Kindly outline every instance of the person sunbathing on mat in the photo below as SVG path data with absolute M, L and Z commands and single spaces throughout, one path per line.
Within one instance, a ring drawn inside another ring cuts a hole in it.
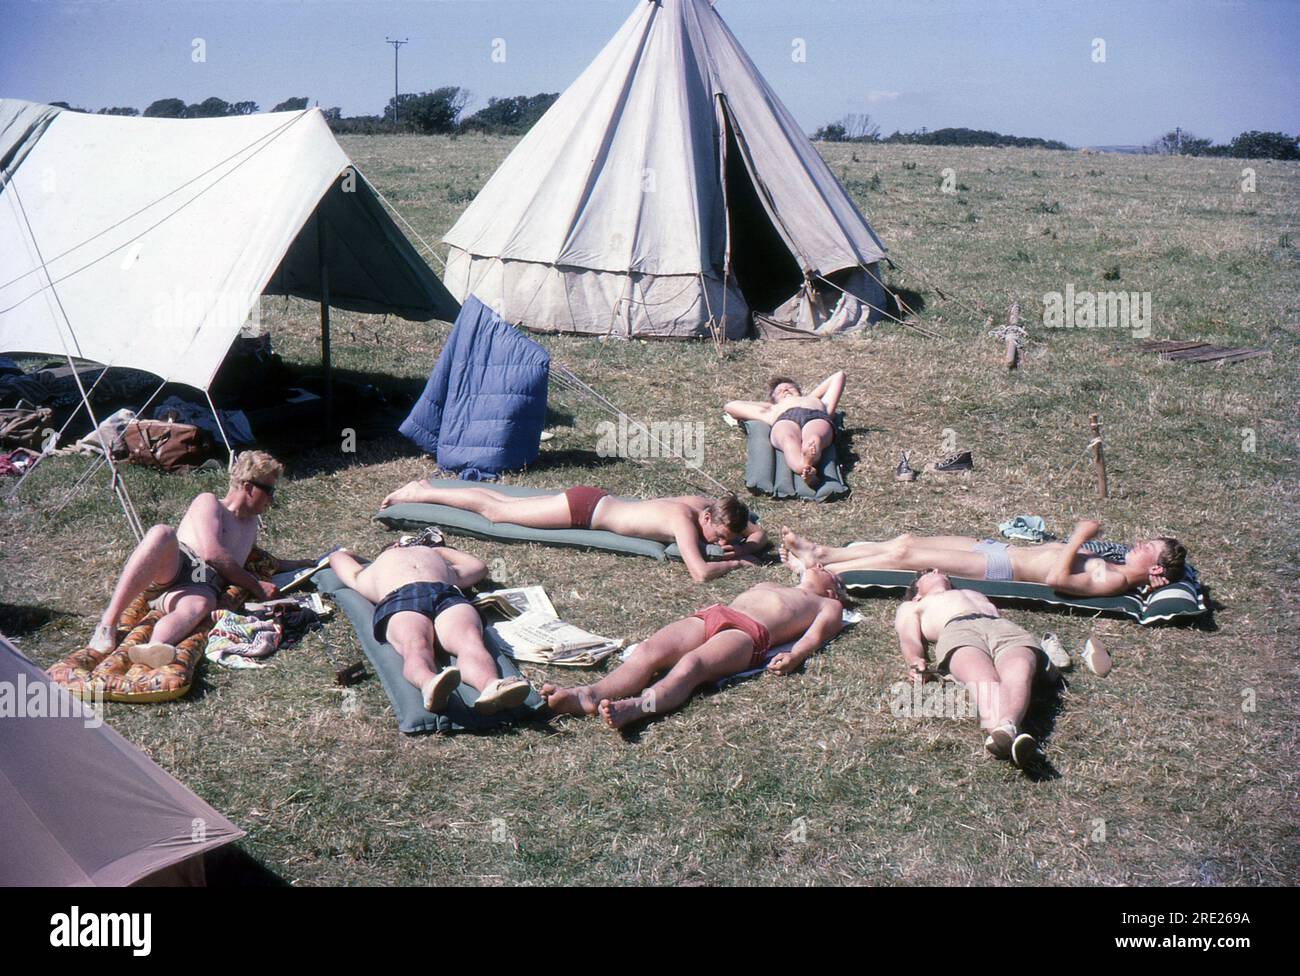
M 846 373 L 838 371 L 827 378 L 808 395 L 803 395 L 795 380 L 778 375 L 769 381 L 767 401 L 730 401 L 724 407 L 724 412 L 738 420 L 756 420 L 767 424 L 771 427 L 770 440 L 773 447 L 782 453 L 790 469 L 814 490 L 821 481 L 817 463 L 835 437 L 833 417 L 844 387 Z
M 1039 758 L 1037 741 L 1019 728 L 1029 704 L 1034 676 L 1038 673 L 1042 646 L 1026 631 L 1003 617 L 985 595 L 969 590 L 954 590 L 947 576 L 938 569 L 919 572 L 896 613 L 895 626 L 910 681 L 929 681 L 945 673 L 976 690 L 976 710 L 985 735 L 984 748 L 995 758 L 1011 760 L 1019 769 L 1030 768 Z M 926 643 L 933 645 L 934 667 L 927 665 Z
M 579 485 L 557 494 L 519 497 L 509 496 L 487 488 L 440 488 L 428 481 L 413 481 L 384 498 L 380 508 L 407 502 L 441 504 L 479 514 L 491 522 L 542 528 L 603 530 L 626 536 L 677 544 L 683 561 L 696 582 L 712 580 L 734 569 L 756 563 L 756 556 L 768 545 L 765 533 L 751 518 L 748 508 L 732 494 L 716 499 L 699 496 L 682 496 L 641 500 L 622 500 L 599 488 Z M 712 562 L 706 561 L 706 545 L 717 544 L 728 558 Z
M 196 496 L 176 529 L 161 524 L 150 528 L 127 561 L 107 607 L 88 646 L 95 651 L 115 650 L 121 638 L 115 627 L 123 612 L 142 592 L 148 596 L 151 608 L 163 612 L 152 632 L 151 642 L 130 649 L 132 661 L 159 668 L 175 658 L 175 645 L 188 636 L 216 607 L 227 586 L 234 583 L 258 598 L 273 598 L 277 592 L 274 584 L 258 579 L 243 568 L 256 540 L 259 516 L 270 507 L 283 466 L 272 456 L 259 450 L 240 453 L 230 468 L 228 492 L 220 499 L 210 492 Z M 313 560 L 280 560 L 278 571 L 302 568 L 315 564 Z
M 906 534 L 884 542 L 865 542 L 837 548 L 817 545 L 783 527 L 781 552 L 783 560 L 798 573 L 807 564 L 819 564 L 836 575 L 853 570 L 919 570 L 933 567 L 947 574 L 972 579 L 1042 583 L 1068 596 L 1116 596 L 1138 587 L 1159 587 L 1183 578 L 1187 552 L 1178 540 L 1164 536 L 1144 541 L 1132 547 L 1095 541 L 1101 523 L 1090 519 L 1079 522 L 1068 540 L 1014 548 L 1001 541 L 955 536 L 921 537 Z
M 545 684 L 540 692 L 555 713 L 581 716 L 598 715 L 615 731 L 633 722 L 672 712 L 681 707 L 696 689 L 741 672 L 763 667 L 769 648 L 795 640 L 791 650 L 775 655 L 765 666 L 770 673 L 788 675 L 842 629 L 843 592 L 834 577 L 817 567 L 808 568 L 797 588 L 763 581 L 741 594 L 728 607 L 717 604 L 670 624 L 639 644 L 627 660 L 607 676 L 592 684 L 564 689 Z
M 475 556 L 449 547 L 428 545 L 417 536 L 415 545 L 394 544 L 368 564 L 344 549 L 330 555 L 330 567 L 343 583 L 375 604 L 372 629 L 376 640 L 389 643 L 403 659 L 403 677 L 421 690 L 424 706 L 429 712 L 441 712 L 462 679 L 479 692 L 473 707 L 478 714 L 488 715 L 523 704 L 531 689 L 523 677 L 501 677 L 495 661 L 483 643 L 481 618 L 459 588 L 471 586 L 487 576 L 487 566 Z M 456 663 L 438 670 L 435 647 L 456 659 Z

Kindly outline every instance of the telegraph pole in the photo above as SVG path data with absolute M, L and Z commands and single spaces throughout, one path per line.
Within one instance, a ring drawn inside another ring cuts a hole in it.
M 398 119 L 399 91 L 398 82 L 398 53 L 401 45 L 409 43 L 409 38 L 401 40 L 386 38 L 386 42 L 394 46 L 394 125 L 396 129 Z

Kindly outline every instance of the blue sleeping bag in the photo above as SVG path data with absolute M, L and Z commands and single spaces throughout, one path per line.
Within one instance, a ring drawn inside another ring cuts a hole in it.
M 436 460 L 441 468 L 451 471 L 472 470 L 491 473 L 522 468 L 537 458 L 546 412 L 550 356 L 545 349 L 510 326 L 472 295 L 465 302 L 421 396 L 399 431 Z

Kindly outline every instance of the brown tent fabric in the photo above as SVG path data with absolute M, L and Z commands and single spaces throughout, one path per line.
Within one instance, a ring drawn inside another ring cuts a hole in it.
M 202 854 L 238 839 L 244 833 L 108 726 L 95 723 L 84 705 L 55 684 L 0 634 L 0 838 L 0 886 L 123 886 L 145 881 L 152 884 L 200 879 Z M 46 715 L 33 715 L 37 699 Z

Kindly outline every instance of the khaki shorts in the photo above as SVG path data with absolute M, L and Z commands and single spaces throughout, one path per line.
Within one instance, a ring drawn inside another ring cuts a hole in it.
M 995 666 L 1003 652 L 1018 647 L 1027 647 L 1041 653 L 1041 644 L 1021 627 L 1004 618 L 978 618 L 952 621 L 945 625 L 934 646 L 934 652 L 937 670 L 947 673 L 949 659 L 956 650 L 962 647 L 974 647 L 989 655 Z

